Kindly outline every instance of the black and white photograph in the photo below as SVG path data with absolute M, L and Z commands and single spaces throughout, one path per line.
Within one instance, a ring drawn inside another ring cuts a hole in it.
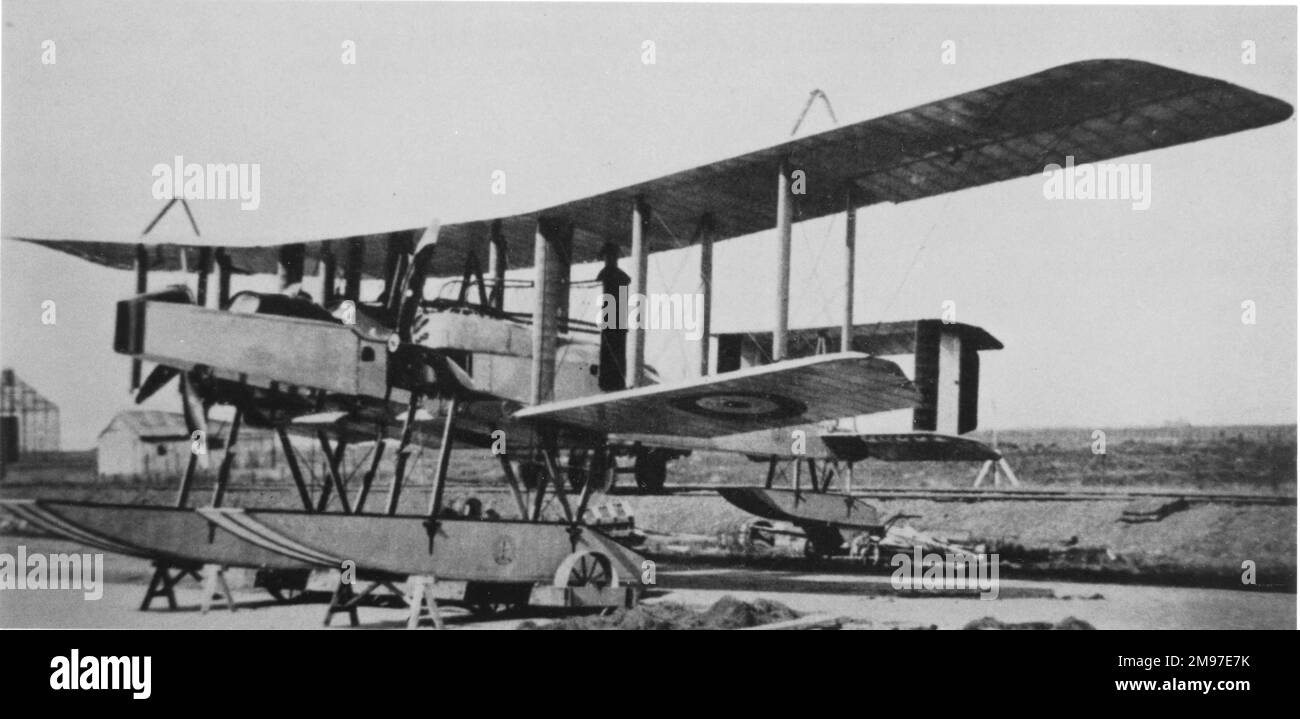
M 1297 629 L 1297 13 L 1296 6 L 589 2 L 325 2 L 5 0 L 0 102 L 0 629 L 128 631 L 146 637 L 204 630 L 313 630 L 311 634 L 486 630 L 1268 630 Z M 1178 690 L 1232 690 L 1241 656 L 1171 656 L 1153 644 L 1148 655 L 1110 651 L 1112 679 L 1150 679 L 1141 669 L 1181 667 Z M 53 691 L 108 688 L 112 661 L 78 650 L 39 662 Z M 129 662 L 111 686 L 147 701 L 150 676 Z

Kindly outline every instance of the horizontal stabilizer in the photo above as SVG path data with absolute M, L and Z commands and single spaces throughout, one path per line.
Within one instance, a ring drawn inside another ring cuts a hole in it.
M 804 491 L 800 492 L 784 489 L 767 489 L 759 487 L 720 487 L 716 490 L 726 501 L 747 512 L 767 519 L 791 522 L 806 527 L 810 525 L 832 525 L 836 527 L 872 531 L 880 531 L 885 524 L 879 511 L 872 505 L 858 498 L 836 493 Z
M 1002 457 L 997 450 L 979 441 L 959 436 L 933 433 L 915 432 L 894 434 L 823 434 L 820 438 L 839 459 L 850 461 L 869 459 L 897 462 L 918 461 L 969 461 L 998 460 Z

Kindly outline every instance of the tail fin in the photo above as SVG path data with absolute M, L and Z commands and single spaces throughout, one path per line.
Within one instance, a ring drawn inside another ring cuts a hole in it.
M 914 353 L 915 369 L 913 380 L 921 394 L 922 402 L 913 412 L 913 429 L 954 434 L 962 434 L 975 430 L 978 424 L 979 350 L 1001 348 L 1000 344 L 980 328 L 961 324 L 946 324 L 937 320 L 916 321 Z

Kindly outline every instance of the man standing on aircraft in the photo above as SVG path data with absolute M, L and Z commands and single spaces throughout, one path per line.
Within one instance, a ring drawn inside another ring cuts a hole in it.
M 624 390 L 624 368 L 627 334 L 627 308 L 619 305 L 631 280 L 630 276 L 619 268 L 620 247 L 613 243 L 606 243 L 602 251 L 605 264 L 596 279 L 601 282 L 603 299 L 614 304 L 614 311 L 608 315 L 619 319 L 613 327 L 601 327 L 601 345 L 599 365 L 599 386 L 602 391 Z

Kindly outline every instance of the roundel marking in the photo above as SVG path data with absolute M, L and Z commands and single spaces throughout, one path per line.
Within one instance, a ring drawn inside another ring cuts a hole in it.
M 516 554 L 516 547 L 513 538 L 508 535 L 501 535 L 496 540 L 493 547 L 493 558 L 496 564 L 503 566 L 511 563 L 515 560 Z
M 779 395 L 765 393 L 738 391 L 709 393 L 677 398 L 670 401 L 671 405 L 680 410 L 707 417 L 720 419 L 745 420 L 783 419 L 798 416 L 806 411 L 806 406 L 797 400 Z

